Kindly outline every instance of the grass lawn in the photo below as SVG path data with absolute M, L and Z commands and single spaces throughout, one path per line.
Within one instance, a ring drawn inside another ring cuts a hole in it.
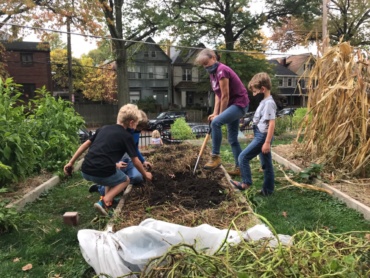
M 101 230 L 105 228 L 107 219 L 97 219 L 93 204 L 98 199 L 97 195 L 88 193 L 89 183 L 86 183 L 77 172 L 71 179 L 66 180 L 39 198 L 39 200 L 27 206 L 20 214 L 20 218 L 17 222 L 17 230 L 0 235 L 0 277 L 38 277 L 69 277 L 94 277 L 94 270 L 86 263 L 81 254 L 77 237 L 78 229 L 90 229 Z M 370 231 L 370 223 L 364 220 L 361 215 L 325 193 L 300 189 L 291 187 L 280 190 L 278 189 L 289 185 L 275 163 L 276 185 L 276 191 L 271 197 L 259 197 L 254 194 L 261 186 L 263 176 L 259 169 L 259 161 L 254 160 L 251 166 L 254 180 L 253 191 L 244 192 L 251 203 L 256 213 L 260 214 L 266 218 L 280 234 L 292 234 L 297 231 L 304 230 L 314 231 L 318 229 L 328 229 L 334 233 L 338 233 L 357 230 Z M 67 226 L 63 223 L 62 216 L 66 211 L 78 211 L 80 215 L 80 224 L 76 227 Z M 222 161 L 232 163 L 233 159 L 229 145 L 225 143 L 222 147 Z M 291 135 L 275 139 L 275 143 L 289 143 L 292 138 Z M 22 267 L 28 264 L 32 264 L 32 269 L 28 271 L 23 271 Z M 244 148 L 247 143 L 243 143 Z
M 88 184 L 84 182 L 78 174 L 75 174 L 73 178 L 67 180 L 40 197 L 39 200 L 26 206 L 24 210 L 21 212 L 19 221 L 17 221 L 17 229 L 9 233 L 2 234 L 0 237 L 0 278 L 9 277 L 9 278 L 20 277 L 94 277 L 94 272 L 90 266 L 86 263 L 81 254 L 77 237 L 77 233 L 79 229 L 102 229 L 106 226 L 102 219 L 96 222 L 92 221 L 95 217 L 95 212 L 93 208 L 93 204 L 98 195 L 88 194 Z M 68 211 L 78 211 L 80 214 L 80 224 L 76 227 L 67 226 L 63 222 L 62 215 Z M 32 269 L 28 271 L 22 271 L 22 267 L 28 264 L 32 264 Z
M 256 194 L 262 187 L 263 179 L 263 173 L 259 172 L 260 166 L 258 159 L 252 159 L 251 164 L 253 183 L 252 190 L 243 192 L 250 202 L 255 212 L 265 217 L 272 225 L 276 229 L 277 233 L 291 235 L 300 230 L 306 230 L 313 231 L 319 229 L 328 229 L 333 233 L 339 233 L 351 231 L 370 231 L 370 222 L 365 220 L 361 214 L 354 210 L 347 207 L 346 204 L 332 197 L 326 193 L 310 190 L 301 189 L 293 186 L 285 188 L 290 184 L 285 178 L 278 164 L 274 162 L 275 176 L 275 191 L 273 195 L 267 197 L 263 197 Z M 234 162 L 229 144 L 223 144 L 221 150 L 223 162 L 234 163 Z M 274 144 L 286 144 L 291 142 L 293 135 L 283 135 L 274 139 Z M 293 177 L 298 177 L 294 180 L 299 181 L 298 176 L 292 172 L 288 171 Z M 246 148 L 247 142 L 242 142 L 242 149 Z M 240 181 L 241 177 L 233 177 Z

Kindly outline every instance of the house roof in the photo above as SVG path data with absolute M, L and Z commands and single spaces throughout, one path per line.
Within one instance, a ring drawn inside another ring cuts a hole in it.
M 292 71 L 279 63 L 280 62 L 276 59 L 272 59 L 267 61 L 274 66 L 274 70 L 276 75 L 294 76 L 297 76 L 297 74 Z
M 200 89 L 205 82 L 201 82 L 185 81 L 180 81 L 175 87 L 175 89 L 184 89 L 197 91 L 202 90 Z
M 285 57 L 287 68 L 294 72 L 298 72 L 298 71 L 302 66 L 304 64 L 313 56 L 311 53 L 306 53 L 302 54 L 292 55 L 286 58 Z M 279 62 L 283 62 L 281 61 L 285 58 L 281 58 L 280 57 Z
M 201 50 L 201 49 L 205 48 L 205 45 L 201 43 L 194 48 L 184 48 L 180 50 L 173 49 L 171 52 L 173 55 L 171 56 L 172 64 L 193 64 L 194 60 L 196 56 Z
M 32 51 L 49 52 L 50 50 L 50 46 L 48 42 L 33 42 L 13 41 L 11 42 L 7 41 L 0 41 L 8 51 Z

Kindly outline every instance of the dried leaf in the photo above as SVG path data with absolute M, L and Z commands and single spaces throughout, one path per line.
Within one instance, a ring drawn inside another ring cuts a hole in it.
M 13 261 L 14 262 L 19 262 L 20 260 L 20 258 L 16 257 L 18 258 L 14 258 Z
M 370 234 L 366 234 L 365 237 L 369 242 L 370 240 Z
M 32 264 L 28 264 L 22 267 L 23 272 L 24 271 L 27 271 L 31 269 L 32 269 Z
M 287 212 L 285 211 L 282 212 L 283 217 L 287 218 Z

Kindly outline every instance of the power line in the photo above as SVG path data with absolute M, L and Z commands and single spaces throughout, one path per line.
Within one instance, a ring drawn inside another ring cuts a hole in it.
M 67 34 L 85 37 L 97 39 L 101 39 L 114 41 L 118 41 L 136 43 L 161 46 L 166 47 L 171 47 L 179 49 L 201 50 L 204 48 L 199 47 L 183 46 L 168 44 L 164 44 L 148 42 L 131 40 L 115 38 L 104 36 L 100 36 L 94 35 L 84 34 L 73 32 L 69 32 L 65 31 L 39 27 L 35 27 L 10 23 L 1 23 L 1 25 L 7 25 L 21 28 L 37 30 L 42 31 L 58 33 L 63 34 Z M 217 49 L 217 52 L 223 53 L 248 54 L 260 54 L 270 56 L 275 56 L 288 55 L 283 53 L 272 53 L 261 51 L 263 52 L 255 51 L 239 51 L 233 50 Z

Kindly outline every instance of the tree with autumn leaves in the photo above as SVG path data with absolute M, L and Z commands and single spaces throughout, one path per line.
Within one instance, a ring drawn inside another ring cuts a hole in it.
M 39 28 L 49 28 L 61 30 L 69 23 L 73 26 L 72 30 L 83 35 L 103 36 L 109 41 L 113 51 L 113 59 L 116 63 L 118 105 L 129 103 L 128 66 L 128 55 L 127 49 L 135 43 L 155 34 L 167 34 L 171 41 L 178 42 L 188 46 L 196 45 L 200 42 L 206 43 L 215 48 L 225 47 L 225 63 L 233 67 L 241 59 L 234 59 L 230 53 L 239 48 L 241 52 L 262 51 L 261 44 L 263 39 L 260 35 L 259 30 L 266 22 L 276 30 L 284 26 L 289 18 L 295 18 L 298 28 L 311 28 L 320 22 L 322 0 L 266 0 L 264 8 L 260 11 L 252 12 L 255 2 L 248 0 L 227 0 L 223 1 L 213 0 L 198 1 L 194 0 L 180 0 L 176 1 L 168 0 L 84 0 L 59 1 L 37 0 L 8 0 L 0 4 L 0 22 L 13 25 L 0 25 L 0 30 L 19 38 L 22 25 L 28 25 Z M 329 11 L 329 32 L 333 41 L 342 38 L 352 40 L 359 45 L 368 43 L 366 38 L 369 15 L 368 1 L 359 0 L 349 1 L 331 1 L 333 6 Z M 46 40 L 52 39 L 51 34 L 44 29 L 36 29 L 40 36 Z M 294 41 L 290 44 L 282 43 L 284 47 L 293 46 L 299 41 Z M 294 37 L 292 32 L 284 31 L 282 35 Z M 260 69 L 250 68 L 251 72 Z M 78 66 L 73 66 L 73 70 L 77 70 Z M 296 34 L 299 30 L 293 30 Z

